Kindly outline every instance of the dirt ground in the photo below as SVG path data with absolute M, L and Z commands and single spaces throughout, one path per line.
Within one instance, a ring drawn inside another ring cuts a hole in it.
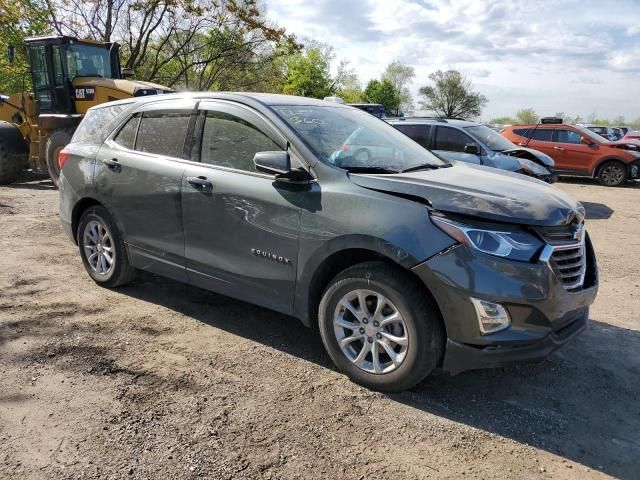
M 84 272 L 78 252 L 63 233 L 57 217 L 57 192 L 46 179 L 26 178 L 16 185 L 0 188 L 0 478 L 175 478 L 256 479 L 571 478 L 640 478 L 640 186 L 613 189 L 577 179 L 556 185 L 584 203 L 600 266 L 601 284 L 588 331 L 541 363 L 487 371 L 468 372 L 452 378 L 440 372 L 407 393 L 388 395 L 374 393 L 355 385 L 333 369 L 318 337 L 296 320 L 228 298 L 146 274 L 130 286 L 112 292 L 96 286 Z

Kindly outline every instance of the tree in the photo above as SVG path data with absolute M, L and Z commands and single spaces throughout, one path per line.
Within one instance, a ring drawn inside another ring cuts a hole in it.
M 364 92 L 365 101 L 372 103 L 381 104 L 384 108 L 385 112 L 389 114 L 398 110 L 400 103 L 400 96 L 394 85 L 387 79 L 380 80 L 371 80 L 367 85 Z
M 489 123 L 493 125 L 512 125 L 516 123 L 515 119 L 512 117 L 507 117 L 499 117 L 491 119 Z
M 354 70 L 348 67 L 349 61 L 343 60 L 339 64 L 336 76 L 334 80 L 336 95 L 343 99 L 347 103 L 359 103 L 363 101 L 364 97 L 364 93 L 358 77 Z
M 335 56 L 331 47 L 325 44 L 311 40 L 302 51 L 290 56 L 287 62 L 287 73 L 286 82 L 282 91 L 287 94 L 298 95 L 317 98 L 322 98 L 334 94 L 336 89 L 335 83 L 331 75 L 330 68 L 332 62 Z
M 0 92 L 6 94 L 13 94 L 31 87 L 31 76 L 27 74 L 29 69 L 24 42 L 25 37 L 40 35 L 46 33 L 48 28 L 47 18 L 48 14 L 45 6 L 38 0 L 22 0 L 18 2 L 7 0 L 0 0 Z M 13 64 L 9 64 L 6 54 L 8 45 L 13 45 L 15 50 L 15 59 Z
M 515 124 L 526 125 L 530 125 L 538 123 L 539 118 L 533 108 L 523 108 L 516 112 L 515 120 Z
M 625 117 L 623 116 L 618 116 L 614 118 L 612 122 L 614 126 L 624 126 L 626 122 L 625 121 Z
M 395 60 L 387 66 L 381 77 L 382 80 L 388 80 L 392 83 L 399 95 L 399 108 L 406 112 L 414 109 L 413 100 L 408 88 L 407 89 L 407 84 L 411 82 L 415 76 L 415 71 L 413 67 L 402 63 L 397 60 Z M 394 114 L 399 115 L 398 110 Z
M 428 76 L 435 85 L 421 87 L 418 93 L 425 98 L 420 102 L 421 108 L 432 112 L 439 116 L 450 117 L 459 117 L 466 118 L 479 116 L 482 109 L 488 101 L 486 97 L 473 89 L 472 81 L 465 77 L 459 72 L 455 70 L 442 71 L 438 70 Z

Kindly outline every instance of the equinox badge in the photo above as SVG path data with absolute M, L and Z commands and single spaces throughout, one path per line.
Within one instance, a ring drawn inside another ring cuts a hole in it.
M 251 248 L 251 253 L 256 256 L 262 257 L 266 259 L 272 260 L 284 264 L 291 264 L 291 260 L 289 258 L 279 255 L 274 254 L 266 251 L 254 248 Z

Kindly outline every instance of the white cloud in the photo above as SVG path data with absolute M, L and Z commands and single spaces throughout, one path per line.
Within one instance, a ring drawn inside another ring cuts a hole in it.
M 628 118 L 640 117 L 640 107 L 631 102 L 617 100 L 622 94 L 630 99 L 640 94 L 640 12 L 636 0 L 618 0 L 614 8 L 603 8 L 601 1 L 557 0 L 525 3 L 521 1 L 431 0 L 273 0 L 268 7 L 269 16 L 300 37 L 310 37 L 332 44 L 339 58 L 348 58 L 364 83 L 378 76 L 388 63 L 395 59 L 414 66 L 417 78 L 411 88 L 415 96 L 419 87 L 428 82 L 428 74 L 438 69 L 457 68 L 471 77 L 490 100 L 484 117 L 514 114 L 514 109 L 530 106 L 542 114 L 552 114 L 557 111 L 585 115 L 595 111 L 604 116 L 624 115 Z

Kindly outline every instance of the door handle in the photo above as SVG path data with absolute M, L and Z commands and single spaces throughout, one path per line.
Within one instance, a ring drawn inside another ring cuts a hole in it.
M 554 150 L 562 151 L 566 150 L 562 147 L 554 146 L 554 148 L 553 146 Z
M 103 163 L 111 170 L 115 172 L 120 172 L 121 170 L 121 165 L 117 159 L 113 158 L 114 159 L 107 159 L 103 160 Z
M 197 189 L 201 191 L 209 191 L 213 190 L 213 185 L 206 177 L 202 176 L 195 177 L 191 176 L 186 177 L 187 182 Z

